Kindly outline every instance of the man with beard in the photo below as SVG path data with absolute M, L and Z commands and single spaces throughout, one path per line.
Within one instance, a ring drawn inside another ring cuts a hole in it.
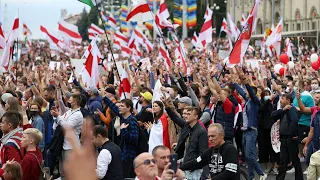
M 148 91 L 144 91 L 146 92 L 141 92 L 140 95 L 139 104 L 143 105 L 141 110 L 136 116 L 137 119 L 140 126 L 143 126 L 143 123 L 148 122 L 152 122 L 153 118 L 152 112 L 147 111 L 148 108 L 152 108 L 152 103 L 151 105 L 152 98 L 152 94 Z

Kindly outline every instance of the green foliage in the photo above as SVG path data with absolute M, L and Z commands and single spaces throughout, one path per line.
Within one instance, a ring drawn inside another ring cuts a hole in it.
M 91 8 L 89 15 L 87 12 L 85 8 L 84 8 L 79 20 L 76 24 L 78 27 L 79 32 L 83 39 L 84 40 L 89 40 L 88 35 L 88 29 L 91 24 L 92 23 L 93 23 L 97 25 L 99 21 L 98 12 L 96 8 Z

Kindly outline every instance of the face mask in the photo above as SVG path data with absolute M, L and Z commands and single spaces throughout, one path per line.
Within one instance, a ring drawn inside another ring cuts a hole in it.
M 288 86 L 285 91 L 287 93 L 291 92 L 290 91 L 290 88 Z
M 33 116 L 37 115 L 39 113 L 36 111 L 30 111 L 30 115 Z
M 265 96 L 264 99 L 266 101 L 270 99 L 270 96 Z
M 312 91 L 313 90 L 317 90 L 319 87 L 319 85 L 317 84 L 311 84 Z
M 67 105 L 67 107 L 71 108 L 71 103 L 68 102 Z
M 297 87 L 294 87 L 294 91 L 298 90 L 297 89 Z

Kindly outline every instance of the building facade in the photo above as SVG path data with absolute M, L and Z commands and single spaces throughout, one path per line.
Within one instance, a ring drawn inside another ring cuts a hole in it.
M 266 29 L 271 27 L 272 23 L 276 25 L 279 21 L 281 16 L 283 19 L 283 32 L 287 32 L 288 34 L 295 32 L 294 34 L 298 34 L 297 32 L 302 33 L 299 35 L 303 36 L 303 33 L 311 34 L 316 37 L 318 34 L 318 29 L 320 29 L 320 0 L 262 0 L 259 7 L 257 25 L 255 34 L 263 34 Z M 227 10 L 231 15 L 235 23 L 240 26 L 242 14 L 243 14 L 247 17 L 253 5 L 255 0 L 228 0 Z M 274 4 L 274 8 L 272 8 L 272 4 Z

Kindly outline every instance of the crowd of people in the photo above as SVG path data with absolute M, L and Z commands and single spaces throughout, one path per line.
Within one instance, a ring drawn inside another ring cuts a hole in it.
M 311 180 L 319 179 L 320 157 L 319 151 L 320 89 L 320 77 L 317 72 L 311 68 L 310 55 L 318 52 L 316 47 L 301 46 L 292 50 L 296 58 L 294 69 L 287 68 L 285 76 L 275 73 L 273 66 L 279 63 L 278 57 L 262 57 L 259 48 L 247 52 L 243 65 L 232 68 L 225 67 L 218 50 L 229 49 L 228 42 L 219 38 L 210 51 L 197 51 L 190 46 L 187 50 L 187 59 L 188 73 L 179 66 L 172 65 L 168 70 L 160 58 L 156 42 L 153 51 L 143 53 L 143 57 L 149 57 L 151 64 L 150 70 L 141 68 L 138 62 L 132 62 L 124 68 L 128 75 L 132 92 L 124 98 L 119 96 L 119 76 L 116 68 L 103 68 L 99 75 L 99 82 L 97 86 L 88 87 L 75 72 L 70 62 L 70 58 L 62 53 L 52 55 L 48 44 L 34 42 L 28 52 L 21 55 L 20 60 L 13 64 L 11 68 L 0 76 L 1 105 L 0 110 L 1 148 L 0 152 L 1 164 L 0 175 L 5 180 L 35 180 L 47 173 L 53 178 L 85 180 L 96 179 L 120 180 L 127 178 L 134 178 L 142 180 L 157 179 L 180 179 L 197 180 L 201 179 L 240 180 L 240 167 L 248 167 L 247 173 L 251 180 L 256 176 L 261 180 L 265 180 L 269 174 L 275 174 L 278 180 L 284 180 L 287 173 L 295 173 L 295 179 L 304 179 L 304 174 Z M 273 126 L 279 126 L 278 139 L 281 143 L 279 153 L 273 148 L 271 130 Z M 71 54 L 71 58 L 80 58 L 87 47 L 84 43 Z M 161 83 L 161 98 L 155 100 L 155 83 L 159 79 Z M 100 50 L 106 57 L 109 52 L 107 43 L 103 41 L 99 45 Z M 244 62 L 249 59 L 261 59 L 257 68 Z M 49 65 L 50 61 L 59 61 L 62 65 L 58 68 L 50 69 Z M 114 51 L 120 54 L 117 60 L 131 60 L 121 57 L 121 52 Z M 308 169 L 302 169 L 301 162 L 306 162 Z M 267 70 L 264 75 L 259 66 L 264 66 Z M 169 50 L 173 61 L 175 51 Z M 265 163 L 266 169 L 261 168 L 260 163 Z

